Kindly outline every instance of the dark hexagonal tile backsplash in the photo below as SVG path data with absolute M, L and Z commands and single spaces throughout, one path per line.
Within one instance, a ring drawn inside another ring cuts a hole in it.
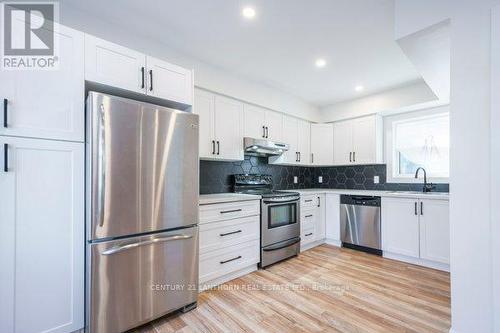
M 272 175 L 275 189 L 333 188 L 344 189 L 354 189 L 408 191 L 421 191 L 422 184 L 390 183 L 386 183 L 386 165 L 381 164 L 373 165 L 329 167 L 314 167 L 282 166 L 267 164 L 267 158 L 245 156 L 245 160 L 237 162 L 207 161 L 200 161 L 200 194 L 232 192 L 232 175 L 245 173 L 254 174 L 267 174 Z M 449 192 L 449 184 L 437 184 L 435 191 Z M 380 184 L 374 184 L 372 178 L 377 175 L 380 179 Z M 298 184 L 293 183 L 293 176 L 298 176 Z M 318 176 L 323 176 L 323 183 L 318 183 Z

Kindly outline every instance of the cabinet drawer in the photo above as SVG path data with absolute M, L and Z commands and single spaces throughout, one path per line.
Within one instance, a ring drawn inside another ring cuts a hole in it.
M 307 244 L 315 240 L 316 235 L 315 234 L 315 230 L 314 226 L 306 229 L 304 229 L 301 233 L 301 243 L 302 245 Z
M 260 236 L 260 216 L 252 216 L 243 218 L 204 224 L 200 226 L 200 252 L 201 254 L 234 245 L 243 243 L 254 240 L 259 240 Z
M 300 203 L 300 205 L 301 209 L 305 209 L 309 208 L 316 207 L 318 203 L 317 202 L 317 197 L 316 195 L 313 195 L 309 196 L 301 196 Z
M 249 242 L 236 245 L 202 254 L 200 254 L 199 271 L 199 282 L 204 283 L 233 272 L 258 263 L 260 258 L 260 240 L 255 240 Z
M 316 218 L 314 211 L 304 211 L 306 212 L 301 212 L 301 230 L 303 230 L 314 227 Z
M 205 205 L 201 205 L 199 209 L 200 209 L 200 224 L 206 223 L 226 220 L 256 215 L 260 215 L 260 200 L 254 200 L 250 201 L 236 202 Z

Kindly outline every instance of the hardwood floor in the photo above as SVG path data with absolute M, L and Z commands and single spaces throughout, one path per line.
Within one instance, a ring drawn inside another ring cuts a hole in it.
M 200 294 L 198 308 L 188 313 L 167 316 L 133 331 L 139 333 L 196 332 L 448 332 L 450 325 L 450 282 L 448 273 L 403 263 L 351 250 L 322 245 L 302 253 L 297 257 L 234 280 L 216 289 L 209 290 Z

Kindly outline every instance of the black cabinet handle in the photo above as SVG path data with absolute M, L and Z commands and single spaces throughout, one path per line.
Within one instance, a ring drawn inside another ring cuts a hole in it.
M 233 210 L 222 211 L 219 213 L 224 214 L 238 212 L 242 211 L 242 209 L 235 209 Z
M 143 67 L 141 67 L 141 89 L 144 89 L 145 87 L 145 68 Z
M 423 203 L 421 200 L 420 205 L 420 215 L 424 215 L 423 212 Z
M 352 162 L 352 152 L 350 152 L 349 159 L 350 162 Z
M 301 160 L 301 152 L 298 152 L 298 162 L 302 161 Z
M 241 254 L 240 256 L 238 256 L 234 258 L 223 261 L 220 261 L 220 264 L 224 264 L 232 261 L 237 260 L 242 258 Z
M 304 235 L 307 237 L 313 235 L 313 233 L 309 233 Z
M 265 137 L 268 138 L 269 131 L 267 125 L 265 128 Z
M 315 154 L 311 153 L 311 163 L 314 163 L 314 155 Z
M 414 214 L 417 215 L 418 215 L 417 208 L 417 202 L 415 202 L 414 205 Z
M 309 215 L 305 215 L 306 218 L 313 217 L 313 215 L 311 214 Z
M 212 140 L 212 154 L 215 154 L 215 140 Z
M 221 142 L 217 141 L 217 155 L 220 155 L 220 143 Z
M 353 154 L 353 162 L 356 162 L 355 153 L 354 151 Z
M 153 71 L 151 70 L 149 71 L 150 77 L 150 89 L 148 90 L 153 91 Z
M 234 234 L 241 233 L 242 231 L 243 230 L 239 230 L 235 231 L 226 233 L 221 233 L 220 236 L 222 237 Z
M 8 99 L 4 98 L 3 103 L 3 127 L 6 128 L 8 127 Z
M 317 200 L 318 198 L 318 203 L 317 207 L 320 207 L 321 205 L 320 198 L 318 195 Z
M 262 137 L 265 138 L 266 136 L 266 127 L 264 126 L 262 126 L 263 132 Z
M 4 172 L 8 172 L 9 171 L 8 164 L 8 144 L 6 143 L 4 143 Z

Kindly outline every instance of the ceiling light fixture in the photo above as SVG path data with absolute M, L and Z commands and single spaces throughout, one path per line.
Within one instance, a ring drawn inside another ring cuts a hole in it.
M 364 90 L 364 87 L 362 85 L 358 85 L 355 87 L 355 91 L 358 92 L 360 92 Z
M 325 66 L 326 64 L 326 60 L 324 59 L 320 58 L 316 60 L 315 63 L 316 67 L 321 68 Z
M 250 7 L 245 7 L 242 12 L 242 15 L 246 18 L 251 19 L 255 17 L 256 13 L 254 9 Z

